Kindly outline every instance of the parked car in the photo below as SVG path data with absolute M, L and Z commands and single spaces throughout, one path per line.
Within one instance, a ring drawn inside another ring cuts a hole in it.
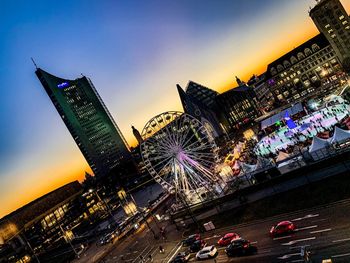
M 213 245 L 211 246 L 207 246 L 205 247 L 196 254 L 196 258 L 197 260 L 213 258 L 217 256 L 218 252 L 216 247 Z
M 183 246 L 189 246 L 197 240 L 200 240 L 201 238 L 199 234 L 194 234 L 189 236 L 184 240 L 182 242 Z
M 290 221 L 283 221 L 274 226 L 270 229 L 270 236 L 273 237 L 289 234 L 294 232 L 296 228 L 296 226 Z
M 172 263 L 184 263 L 188 262 L 190 258 L 190 254 L 187 252 L 182 252 L 178 253 L 176 257 L 172 260 Z
M 236 256 L 250 255 L 253 254 L 257 253 L 257 247 L 252 245 L 251 245 L 250 241 L 241 238 L 233 240 L 226 248 L 225 251 L 227 255 L 231 257 Z
M 236 233 L 228 233 L 226 234 L 218 240 L 217 244 L 220 246 L 226 246 L 230 244 L 231 242 L 232 241 L 241 237 Z
M 193 242 L 190 246 L 190 252 L 197 252 L 206 246 L 206 244 L 204 240 L 197 240 Z

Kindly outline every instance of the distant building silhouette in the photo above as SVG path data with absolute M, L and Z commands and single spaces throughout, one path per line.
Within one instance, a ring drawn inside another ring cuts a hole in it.
M 141 135 L 139 131 L 133 126 L 132 127 L 131 125 L 133 134 L 137 140 L 139 145 L 143 142 L 142 136 Z

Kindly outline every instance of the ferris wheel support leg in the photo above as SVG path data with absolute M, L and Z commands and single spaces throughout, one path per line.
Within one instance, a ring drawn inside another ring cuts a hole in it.
M 203 229 L 196 218 L 196 217 L 193 213 L 188 203 L 185 198 L 187 197 L 183 197 L 181 193 L 179 193 L 179 198 L 180 200 L 186 208 L 189 213 L 192 220 L 195 225 L 196 225 L 199 232 L 203 233 L 204 231 Z

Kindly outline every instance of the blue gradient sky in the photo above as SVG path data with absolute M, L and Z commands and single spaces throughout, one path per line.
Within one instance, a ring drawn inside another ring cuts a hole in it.
M 134 125 L 140 130 L 151 117 L 163 111 L 181 109 L 175 85 L 178 83 L 184 87 L 191 79 L 221 92 L 234 84 L 234 74 L 246 79 L 254 73 L 262 73 L 268 63 L 318 32 L 307 14 L 308 7 L 315 3 L 311 0 L 226 0 L 215 1 L 193 0 L 171 1 L 78 1 L 63 0 L 57 1 L 1 1 L 0 16 L 0 69 L 1 89 L 0 118 L 2 125 L 0 132 L 0 217 L 29 201 L 55 188 L 75 179 L 81 180 L 88 166 L 36 77 L 29 57 L 34 57 L 38 65 L 52 74 L 66 78 L 76 78 L 82 73 L 90 77 L 129 143 L 133 145 L 135 141 L 132 136 L 130 126 Z M 343 1 L 349 11 L 350 3 Z

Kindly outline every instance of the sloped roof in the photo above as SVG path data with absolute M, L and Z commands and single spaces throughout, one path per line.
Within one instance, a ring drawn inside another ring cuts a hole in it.
M 350 131 L 346 130 L 344 130 L 336 126 L 334 132 L 333 137 L 331 139 L 331 143 L 341 142 L 346 140 L 349 139 L 350 139 Z
M 25 226 L 29 222 L 33 220 L 39 216 L 45 214 L 54 207 L 82 191 L 82 187 L 78 181 L 74 181 L 54 190 L 51 192 L 27 204 L 11 213 L 0 219 L 0 227 L 5 222 L 10 222 L 16 224 L 19 229 Z
M 309 153 L 314 152 L 318 150 L 326 148 L 328 145 L 329 147 L 329 139 L 323 139 L 316 136 L 314 136 L 312 142 L 311 147 L 310 145 L 309 152 L 311 152 Z
M 319 33 L 319 34 L 310 39 L 292 50 L 274 61 L 268 65 L 266 73 L 266 78 L 268 79 L 272 77 L 270 70 L 272 67 L 277 68 L 277 65 L 281 64 L 282 65 L 285 60 L 290 61 L 291 57 L 293 56 L 297 57 L 297 54 L 300 52 L 304 53 L 305 48 L 309 48 L 311 49 L 312 44 L 316 44 L 322 49 L 327 46 L 329 45 L 329 43 L 326 37 L 321 33 Z
M 276 162 L 278 162 L 286 159 L 290 157 L 290 156 L 289 154 L 282 151 L 279 151 L 278 155 L 276 159 Z

